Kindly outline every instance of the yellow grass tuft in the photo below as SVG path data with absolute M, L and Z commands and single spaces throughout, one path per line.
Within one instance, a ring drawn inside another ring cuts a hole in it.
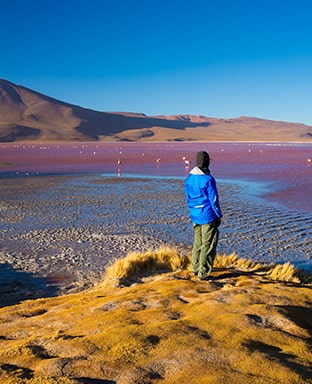
M 294 266 L 289 263 L 291 262 L 287 262 L 287 263 L 279 265 L 274 266 L 269 272 L 268 270 L 268 276 L 275 280 L 286 281 L 300 282 L 297 276 L 296 275 L 296 270 Z
M 217 255 L 214 264 L 214 268 L 222 269 L 233 268 L 238 270 L 259 272 L 263 272 L 268 277 L 273 280 L 280 281 L 290 282 L 302 284 L 312 284 L 312 276 L 305 272 L 301 270 L 296 268 L 289 262 L 282 264 L 266 264 L 256 263 L 248 259 L 238 258 L 236 254 L 234 253 L 230 255 Z
M 119 285 L 128 281 L 129 282 L 144 276 L 148 276 L 157 272 L 162 272 L 175 271 L 183 269 L 190 269 L 191 255 L 181 256 L 176 248 L 166 246 L 154 251 L 148 251 L 144 253 L 136 252 L 129 253 L 125 258 L 116 260 L 109 265 L 106 269 L 104 282 L 105 284 L 112 283 Z M 281 265 L 256 263 L 251 260 L 240 258 L 234 253 L 230 255 L 217 255 L 214 264 L 214 269 L 234 269 L 238 271 L 250 271 L 260 273 L 273 280 L 303 284 L 308 284 L 312 283 L 312 276 L 296 268 L 288 262 Z
M 125 258 L 116 260 L 107 267 L 105 271 L 105 282 L 111 282 L 120 283 L 120 281 L 152 274 L 158 271 L 176 271 L 185 267 L 189 264 L 190 260 L 187 256 L 179 256 L 177 248 L 167 247 L 162 247 L 154 251 L 148 251 L 144 253 L 134 252 L 129 253 Z
M 299 283 L 303 283 L 308 284 L 312 283 L 312 277 L 303 271 L 296 268 L 289 262 L 280 265 L 276 265 L 269 270 L 267 274 L 268 274 L 268 276 L 274 280 L 290 282 Z
M 256 263 L 251 260 L 240 258 L 234 253 L 230 254 L 232 255 L 218 255 L 216 256 L 214 264 L 214 268 L 222 269 L 233 268 L 240 270 L 250 271 L 254 271 L 263 270 L 271 268 L 271 265 L 267 265 L 259 263 Z

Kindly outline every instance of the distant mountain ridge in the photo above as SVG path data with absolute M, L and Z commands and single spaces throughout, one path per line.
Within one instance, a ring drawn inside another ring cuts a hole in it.
M 120 112 L 101 112 L 70 104 L 50 97 L 22 86 L 16 85 L 6 80 L 0 80 L 0 142 L 31 141 L 53 142 L 58 141 L 68 142 L 83 141 L 282 141 L 289 141 L 312 142 L 312 127 L 304 124 L 281 122 L 249 117 L 242 117 L 230 119 L 209 118 L 204 116 L 184 115 L 160 116 L 147 116 L 142 113 Z

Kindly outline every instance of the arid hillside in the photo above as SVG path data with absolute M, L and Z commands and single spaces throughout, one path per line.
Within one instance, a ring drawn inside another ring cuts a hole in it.
M 265 141 L 312 142 L 312 127 L 303 124 L 273 121 L 249 117 L 242 117 L 230 119 L 221 119 L 202 116 L 185 115 L 173 116 L 147 116 L 143 114 L 120 112 L 101 112 L 87 109 L 54 99 L 24 87 L 0 79 L 0 142 L 31 141 L 58 141 L 62 142 L 77 141 L 229 141 Z

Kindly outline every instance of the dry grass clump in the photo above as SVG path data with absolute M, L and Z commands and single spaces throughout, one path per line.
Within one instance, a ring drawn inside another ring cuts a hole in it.
M 119 283 L 122 281 L 152 274 L 158 271 L 166 272 L 167 271 L 176 271 L 183 268 L 186 268 L 190 261 L 190 259 L 186 256 L 180 256 L 177 249 L 172 247 L 161 247 L 160 249 L 153 251 L 148 251 L 144 253 L 134 252 L 129 253 L 125 258 L 116 260 L 107 267 L 105 271 L 105 282 L 112 281 Z
M 289 262 L 282 264 L 266 264 L 256 263 L 251 260 L 240 258 L 234 253 L 230 255 L 217 255 L 214 264 L 214 268 L 223 269 L 234 268 L 238 270 L 260 272 L 264 273 L 268 277 L 273 280 L 303 284 L 312 284 L 312 276 L 305 272 L 295 267 Z
M 144 253 L 134 252 L 129 253 L 125 258 L 116 260 L 109 265 L 105 271 L 105 278 L 104 283 L 114 283 L 115 285 L 126 284 L 132 281 L 136 281 L 141 277 L 150 275 L 159 272 L 177 271 L 183 269 L 190 269 L 191 255 L 181 256 L 176 248 L 167 246 L 159 248 L 158 250 L 150 251 Z M 251 260 L 240 258 L 234 253 L 230 255 L 217 255 L 214 264 L 214 269 L 234 269 L 238 271 L 251 271 L 259 273 L 273 280 L 303 284 L 308 284 L 312 283 L 312 276 L 296 268 L 288 262 L 280 265 L 272 264 L 263 264 L 254 262 Z
M 296 268 L 289 262 L 283 264 L 274 266 L 268 271 L 267 275 L 274 280 L 290 282 L 298 283 L 311 284 L 312 282 L 312 276 L 299 269 Z
M 237 268 L 243 270 L 257 270 L 261 268 L 263 268 L 263 264 L 255 263 L 253 261 L 245 259 L 239 258 L 238 257 L 235 253 L 230 254 L 232 255 L 217 255 L 215 259 L 214 266 L 214 268 L 224 269 L 229 268 Z

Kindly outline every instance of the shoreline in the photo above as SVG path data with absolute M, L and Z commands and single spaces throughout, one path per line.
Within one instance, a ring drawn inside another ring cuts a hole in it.
M 55 176 L 0 179 L 1 208 L 2 224 L 0 228 L 0 238 L 3 245 L 0 252 L 0 280 L 7 282 L 0 286 L 1 297 L 7 297 L 7 303 L 11 300 L 60 295 L 67 293 L 79 292 L 101 282 L 105 268 L 114 258 L 121 258 L 131 251 L 141 252 L 167 245 L 175 246 L 183 252 L 190 252 L 193 236 L 189 215 L 184 200 L 182 179 L 107 177 L 100 175 L 68 176 Z M 284 211 L 272 204 L 260 200 L 246 199 L 241 195 L 239 186 L 220 182 L 219 187 L 224 217 L 220 231 L 219 254 L 237 253 L 238 257 L 266 263 L 283 263 L 289 261 L 297 267 L 312 266 L 312 257 L 309 241 L 312 235 L 312 216 L 298 212 Z
M 158 146 L 153 143 L 105 143 L 103 147 L 96 142 L 84 149 L 82 143 L 72 143 L 63 150 L 41 149 L 36 144 L 30 152 L 27 146 L 22 150 L 1 152 L 1 162 L 8 163 L 13 162 L 20 175 L 6 178 L 2 177 L 4 168 L 0 172 L 0 238 L 2 246 L 0 250 L 0 281 L 4 277 L 9 284 L 3 283 L 0 287 L 0 293 L 8 295 L 11 290 L 16 297 L 20 294 L 25 298 L 76 292 L 98 283 L 103 275 L 105 267 L 112 259 L 124 257 L 129 251 L 144 251 L 150 248 L 154 249 L 164 244 L 175 245 L 188 253 L 192 244 L 193 234 L 183 194 L 183 181 L 193 165 L 183 163 L 182 158 L 192 159 L 194 152 L 203 148 L 202 143 L 166 143 Z M 269 147 L 218 142 L 206 143 L 212 156 L 211 170 L 217 181 L 224 218 L 221 228 L 218 252 L 222 254 L 237 253 L 238 257 L 268 263 L 283 263 L 289 261 L 297 267 L 311 270 L 312 258 L 309 240 L 312 236 L 311 166 L 307 161 L 312 145 Z
M 265 180 L 241 176 L 240 178 L 235 178 L 227 176 L 229 177 L 221 177 L 217 178 L 217 183 L 221 183 L 237 185 L 247 187 L 243 194 L 248 198 L 263 199 L 268 203 L 291 210 L 296 210 L 308 213 L 311 213 L 312 203 L 305 200 L 308 191 L 302 190 L 295 185 L 274 185 L 274 181 L 266 179 Z M 91 176 L 95 177 L 100 176 L 115 178 L 120 179 L 120 178 L 157 179 L 164 180 L 169 179 L 184 180 L 186 176 L 162 175 L 158 175 L 139 173 L 124 173 L 118 172 L 104 172 L 100 173 L 95 171 L 91 172 L 87 171 L 83 172 L 33 172 L 0 172 L 0 180 L 46 177 L 86 177 Z
M 192 166 L 194 154 L 197 150 L 206 149 L 211 155 L 211 170 L 216 179 L 237 179 L 249 181 L 262 181 L 276 183 L 278 187 L 282 187 L 282 193 L 276 193 L 276 187 L 267 198 L 281 202 L 290 208 L 292 201 L 296 203 L 295 209 L 301 208 L 307 211 L 312 211 L 312 201 L 308 198 L 312 193 L 312 185 L 310 181 L 312 176 L 312 143 L 258 142 L 170 142 L 148 143 L 118 142 L 113 143 L 101 142 L 83 142 L 81 143 L 38 143 L 0 144 L 1 151 L 0 156 L 0 177 L 13 177 L 17 175 L 39 175 L 66 174 L 111 173 L 122 176 L 132 173 L 139 174 L 166 176 L 178 176 L 185 177 Z M 183 159 L 187 159 L 189 166 L 186 166 Z M 295 193 L 301 194 L 296 198 Z

